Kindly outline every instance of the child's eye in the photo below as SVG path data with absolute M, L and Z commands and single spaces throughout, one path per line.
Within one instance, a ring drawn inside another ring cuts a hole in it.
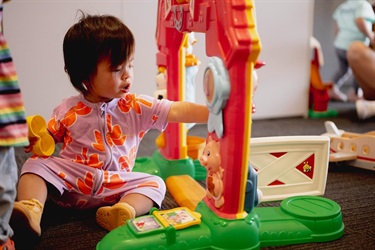
M 128 64 L 125 69 L 127 71 L 133 70 L 134 66 L 133 64 Z
M 122 67 L 118 66 L 120 67 L 111 68 L 112 73 L 113 72 L 117 72 L 121 71 Z

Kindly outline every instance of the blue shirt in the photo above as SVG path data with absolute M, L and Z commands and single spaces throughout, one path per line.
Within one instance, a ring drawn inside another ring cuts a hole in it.
M 375 20 L 375 15 L 372 7 L 370 3 L 365 0 L 346 0 L 345 2 L 339 5 L 336 9 L 333 14 L 333 19 L 337 22 L 338 28 L 338 33 L 334 41 L 335 47 L 341 49 L 346 50 L 353 41 L 361 41 L 368 45 L 369 45 L 369 38 L 367 37 L 360 31 L 355 22 L 355 18 L 363 18 L 368 21 L 366 24 L 368 29 L 371 30 L 372 28 L 372 24 Z

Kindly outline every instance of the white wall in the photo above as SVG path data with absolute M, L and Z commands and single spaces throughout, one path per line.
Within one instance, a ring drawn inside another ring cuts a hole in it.
M 132 30 L 136 39 L 135 70 L 135 83 L 132 88 L 133 92 L 152 95 L 155 88 L 154 77 L 157 69 L 155 62 L 156 46 L 154 37 L 156 21 L 157 0 L 113 0 L 109 1 L 79 0 L 71 1 L 51 0 L 47 1 L 33 0 L 13 0 L 5 4 L 4 15 L 4 30 L 15 62 L 26 107 L 27 115 L 40 114 L 48 119 L 54 107 L 64 98 L 76 93 L 63 70 L 62 42 L 66 31 L 76 20 L 77 9 L 80 9 L 91 14 L 112 14 L 121 18 Z M 306 115 L 308 91 L 310 54 L 308 42 L 312 31 L 313 0 L 296 1 L 282 0 L 255 0 L 258 28 L 262 44 L 260 59 L 266 61 L 267 66 L 259 70 L 259 86 L 255 99 L 257 106 L 257 114 L 252 118 L 256 119 Z M 193 51 L 202 60 L 202 65 L 196 79 L 197 89 L 197 103 L 204 103 L 201 81 L 207 60 L 204 50 L 204 35 L 197 33 L 195 37 L 199 40 Z
M 137 37 L 138 46 L 137 53 L 144 53 L 148 45 L 152 50 L 154 43 L 153 33 L 154 29 L 151 24 L 155 20 L 150 18 L 149 25 L 142 26 L 139 13 L 143 13 L 146 17 L 152 15 L 156 6 L 155 1 L 139 1 L 138 5 L 136 1 L 128 1 L 124 10 L 125 1 L 103 1 L 90 1 L 86 0 L 68 1 L 51 0 L 47 1 L 29 0 L 30 1 L 13 0 L 5 4 L 4 11 L 4 23 L 5 35 L 7 39 L 15 62 L 26 107 L 27 115 L 40 114 L 48 119 L 54 107 L 64 98 L 77 93 L 71 85 L 67 76 L 64 71 L 62 47 L 63 38 L 68 28 L 77 21 L 77 9 L 93 14 L 113 14 L 123 19 L 132 29 Z M 136 75 L 141 76 L 137 79 L 144 81 L 135 85 L 133 90 L 138 91 L 151 89 L 154 83 L 151 76 L 157 71 L 151 64 L 155 53 L 151 50 L 149 56 L 137 55 L 137 62 Z M 147 84 L 142 76 L 150 76 Z
M 271 0 L 256 0 L 257 20 L 258 32 L 260 36 L 262 44 L 262 50 L 259 59 L 266 62 L 266 66 L 258 71 L 259 81 L 259 85 L 258 90 L 255 95 L 255 102 L 257 106 L 257 112 L 253 117 L 254 119 L 283 117 L 294 116 L 306 116 L 308 108 L 308 96 L 310 69 L 310 54 L 309 39 L 312 33 L 313 23 L 314 0 L 308 0 L 301 1 L 281 0 L 277 1 Z

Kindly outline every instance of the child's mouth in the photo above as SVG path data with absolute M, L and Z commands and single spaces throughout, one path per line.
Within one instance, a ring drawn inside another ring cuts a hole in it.
M 129 92 L 130 88 L 130 84 L 128 85 L 126 85 L 126 86 L 122 88 L 122 91 L 125 93 Z

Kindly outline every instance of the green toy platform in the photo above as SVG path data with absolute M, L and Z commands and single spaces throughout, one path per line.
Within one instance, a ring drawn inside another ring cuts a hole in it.
M 344 234 L 344 228 L 340 206 L 327 198 L 307 196 L 300 196 L 286 199 L 280 203 L 280 207 L 257 207 L 243 219 L 228 220 L 219 217 L 213 213 L 204 201 L 200 202 L 194 212 L 184 207 L 164 211 L 152 210 L 150 214 L 127 221 L 127 224 L 116 229 L 107 234 L 97 245 L 97 250 L 120 249 L 136 250 L 141 249 L 219 249 L 257 249 L 261 247 L 276 246 L 314 242 L 322 242 L 336 240 Z

